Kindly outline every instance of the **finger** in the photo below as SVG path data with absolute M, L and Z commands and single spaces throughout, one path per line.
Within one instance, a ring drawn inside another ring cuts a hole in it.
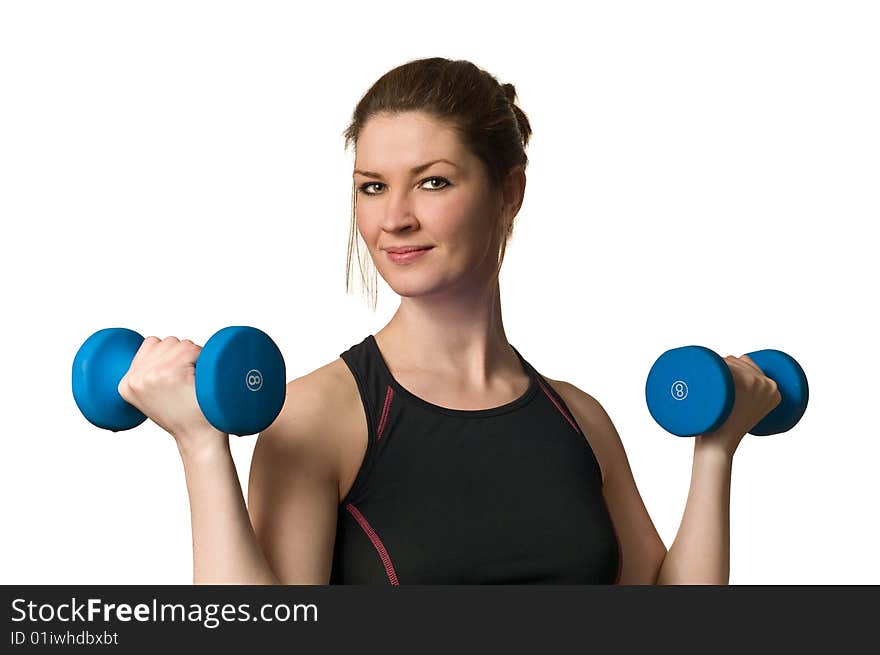
M 176 351 L 180 356 L 185 357 L 189 364 L 194 365 L 199 356 L 202 348 L 189 339 L 182 339 Z
M 129 368 L 131 368 L 137 363 L 138 363 L 147 357 L 161 341 L 157 336 L 147 336 L 144 340 L 133 358 Z
M 745 366 L 745 363 L 741 361 L 736 357 L 731 355 L 727 355 L 724 359 L 730 366 L 736 366 L 741 368 Z
M 180 343 L 187 346 L 189 348 L 193 349 L 198 352 L 200 352 L 202 348 L 197 344 L 195 344 L 192 340 L 188 339 L 183 339 Z
M 162 364 L 169 364 L 176 366 L 183 364 L 194 366 L 198 353 L 201 349 L 195 343 L 188 339 L 178 339 L 173 336 L 173 341 L 169 341 L 169 346 L 167 350 L 163 352 L 161 358 L 156 361 Z M 172 339 L 172 336 L 167 339 Z
M 741 370 L 752 372 L 756 369 L 754 366 L 749 364 L 741 358 L 730 355 L 730 356 L 725 357 L 725 361 L 731 366 L 736 367 Z
M 748 355 L 742 355 L 739 359 L 746 364 L 759 373 L 759 374 L 764 375 L 763 371 L 762 371 Z
M 174 336 L 168 336 L 154 347 L 152 359 L 157 362 L 166 360 L 173 356 L 173 352 L 176 350 L 180 343 L 180 340 Z

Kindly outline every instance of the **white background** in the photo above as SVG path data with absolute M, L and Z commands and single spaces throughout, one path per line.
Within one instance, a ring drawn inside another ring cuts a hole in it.
M 361 94 L 384 72 L 411 59 L 433 56 L 468 59 L 515 86 L 533 128 L 526 197 L 502 271 L 502 306 L 509 341 L 544 375 L 571 382 L 600 399 L 620 432 L 645 504 L 667 547 L 678 531 L 690 481 L 693 441 L 670 436 L 652 421 L 644 402 L 644 380 L 654 359 L 669 348 L 698 343 L 726 356 L 779 347 L 797 358 L 809 377 L 811 402 L 801 423 L 784 435 L 745 438 L 734 459 L 731 506 L 731 584 L 880 583 L 876 397 L 877 227 L 880 216 L 880 12 L 872 2 L 438 2 L 5 2 L 0 7 L 0 214 L 2 218 L 3 348 L 2 548 L 0 583 L 191 583 L 190 517 L 182 465 L 171 437 L 151 422 L 117 435 L 93 427 L 78 413 L 70 389 L 71 359 L 86 336 L 103 327 L 126 326 L 147 334 L 205 341 L 220 327 L 246 323 L 268 331 L 285 354 L 289 379 L 309 373 L 384 326 L 399 301 L 382 280 L 377 313 L 343 289 L 352 161 L 341 135 Z M 255 436 L 233 438 L 233 455 L 245 490 Z

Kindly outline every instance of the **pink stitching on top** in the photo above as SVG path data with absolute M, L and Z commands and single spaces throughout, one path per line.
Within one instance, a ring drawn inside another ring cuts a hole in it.
M 564 409 L 550 393 L 545 386 L 539 378 L 539 383 L 541 387 L 544 392 L 553 403 L 559 411 L 580 435 L 580 431 L 577 425 Z
M 376 549 L 381 559 L 391 584 L 400 586 L 390 558 L 381 540 L 365 518 L 353 504 L 349 503 L 345 506 L 366 533 Z
M 381 439 L 383 432 L 386 423 L 394 392 L 393 388 L 389 385 L 387 388 L 383 410 L 380 421 L 377 433 L 377 440 Z

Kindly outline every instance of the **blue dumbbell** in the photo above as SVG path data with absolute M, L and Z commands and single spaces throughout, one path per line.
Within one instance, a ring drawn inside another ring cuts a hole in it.
M 195 389 L 200 409 L 209 423 L 222 432 L 237 435 L 255 434 L 269 426 L 281 411 L 286 396 L 286 374 L 284 360 L 278 348 L 269 336 L 256 328 L 245 326 L 230 326 L 217 331 L 204 345 L 196 362 Z M 73 361 L 72 385 L 75 402 L 85 418 L 98 427 L 116 432 L 133 428 L 141 424 L 147 417 L 118 394 L 118 386 L 145 338 L 135 331 L 124 328 L 107 328 L 95 332 L 80 347 Z
M 733 377 L 727 364 L 723 358 L 708 348 L 692 345 L 669 350 L 659 357 L 650 370 L 645 389 L 648 408 L 655 421 L 668 432 L 678 436 L 694 436 L 714 431 L 722 425 L 732 410 L 735 392 Z M 749 434 L 761 436 L 786 432 L 798 422 L 806 410 L 809 395 L 807 380 L 802 368 L 792 357 L 779 350 L 767 349 L 747 354 L 765 375 L 775 381 L 781 396 L 781 403 L 750 430 Z

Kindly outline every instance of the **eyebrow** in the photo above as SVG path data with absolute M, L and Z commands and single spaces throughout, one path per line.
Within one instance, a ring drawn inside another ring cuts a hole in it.
M 440 162 L 444 162 L 458 168 L 456 164 L 446 159 L 441 158 L 433 161 L 422 164 L 411 169 L 411 174 L 416 174 L 426 169 L 432 165 Z M 353 174 L 360 174 L 367 177 L 372 177 L 381 179 L 385 179 L 380 173 L 355 169 Z

